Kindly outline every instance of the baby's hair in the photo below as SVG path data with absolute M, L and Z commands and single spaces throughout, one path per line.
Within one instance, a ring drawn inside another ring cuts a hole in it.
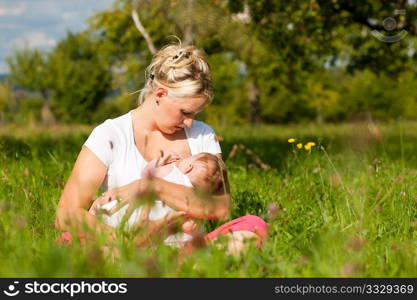
M 197 184 L 196 182 L 196 187 L 203 187 L 207 193 L 212 194 L 216 194 L 224 188 L 224 182 L 226 167 L 222 159 L 215 155 L 208 153 L 198 153 L 197 161 L 203 162 L 207 167 L 207 171 L 201 179 L 200 177 Z
M 147 96 L 157 87 L 164 87 L 168 89 L 168 93 L 175 98 L 182 99 L 188 97 L 204 97 L 209 103 L 213 97 L 213 92 L 209 65 L 204 51 L 192 45 L 182 45 L 180 39 L 178 44 L 168 44 L 158 51 L 154 56 L 150 64 L 145 71 L 145 86 L 140 91 L 138 102 L 142 104 Z

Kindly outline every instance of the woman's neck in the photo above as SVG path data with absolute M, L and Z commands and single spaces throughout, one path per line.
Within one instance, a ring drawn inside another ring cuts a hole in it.
M 154 112 L 151 111 L 151 107 L 149 106 L 148 101 L 146 101 L 143 103 L 137 108 L 132 112 L 132 120 L 134 128 L 134 129 L 139 128 L 140 128 L 141 132 L 149 132 L 157 130 L 156 125 L 152 117 Z

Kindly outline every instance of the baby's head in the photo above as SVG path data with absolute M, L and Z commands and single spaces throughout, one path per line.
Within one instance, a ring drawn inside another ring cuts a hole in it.
M 223 185 L 223 175 L 225 170 L 225 166 L 223 161 L 215 155 L 207 153 L 200 153 L 195 155 L 182 159 L 178 161 L 177 165 L 181 172 L 187 175 L 194 187 L 196 187 L 204 192 L 209 194 L 213 194 L 220 190 Z

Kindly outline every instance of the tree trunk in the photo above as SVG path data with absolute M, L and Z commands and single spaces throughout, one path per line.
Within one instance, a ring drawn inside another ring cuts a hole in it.
M 324 119 L 323 115 L 322 110 L 320 107 L 317 111 L 316 120 L 317 124 L 322 125 L 324 124 Z
M 248 89 L 248 94 L 250 107 L 249 118 L 251 125 L 254 126 L 259 122 L 259 89 L 257 85 L 252 78 L 249 80 Z
M 194 39 L 194 35 L 193 20 L 191 16 L 193 15 L 193 0 L 187 0 L 187 13 L 190 17 L 185 19 L 184 21 L 185 23 L 184 35 L 184 39 L 183 41 L 184 45 L 191 45 Z
M 137 10 L 139 5 L 139 1 L 136 2 L 135 1 L 131 12 L 131 14 L 132 18 L 136 27 L 140 33 L 141 33 L 145 40 L 147 44 L 148 48 L 152 55 L 153 55 L 157 52 L 152 40 L 149 35 L 145 28 L 143 26 L 141 22 L 138 14 L 136 10 Z
M 46 90 L 42 90 L 41 92 L 44 102 L 43 100 L 43 105 L 41 111 L 41 121 L 43 126 L 48 126 L 57 124 L 56 123 L 56 119 L 53 114 L 50 108 L 49 99 L 48 94 Z

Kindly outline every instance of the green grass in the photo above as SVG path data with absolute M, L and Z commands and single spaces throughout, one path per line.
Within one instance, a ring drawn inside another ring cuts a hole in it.
M 129 243 L 119 243 L 121 258 L 113 262 L 96 245 L 82 247 L 76 243 L 71 247 L 57 247 L 55 240 L 59 233 L 53 227 L 55 208 L 64 184 L 82 144 L 88 135 L 90 127 L 41 130 L 37 129 L 5 128 L 0 130 L 0 276 L 9 277 L 220 277 L 417 277 L 417 123 L 394 123 L 381 126 L 379 130 L 362 124 L 348 125 L 263 126 L 256 128 L 238 128 L 218 129 L 218 134 L 223 138 L 222 147 L 228 168 L 233 202 L 232 218 L 252 213 L 262 217 L 269 223 L 269 238 L 262 251 L 252 248 L 240 258 L 231 257 L 215 247 L 207 247 L 179 260 L 177 251 L 161 244 L 148 249 L 136 249 Z M 253 156 L 240 149 L 229 158 L 234 144 L 242 144 L 272 168 L 268 170 L 261 169 Z M 314 141 L 317 145 L 311 152 L 297 149 L 286 141 L 292 136 L 302 142 Z M 206 230 L 212 229 L 221 223 L 212 221 L 206 223 Z

